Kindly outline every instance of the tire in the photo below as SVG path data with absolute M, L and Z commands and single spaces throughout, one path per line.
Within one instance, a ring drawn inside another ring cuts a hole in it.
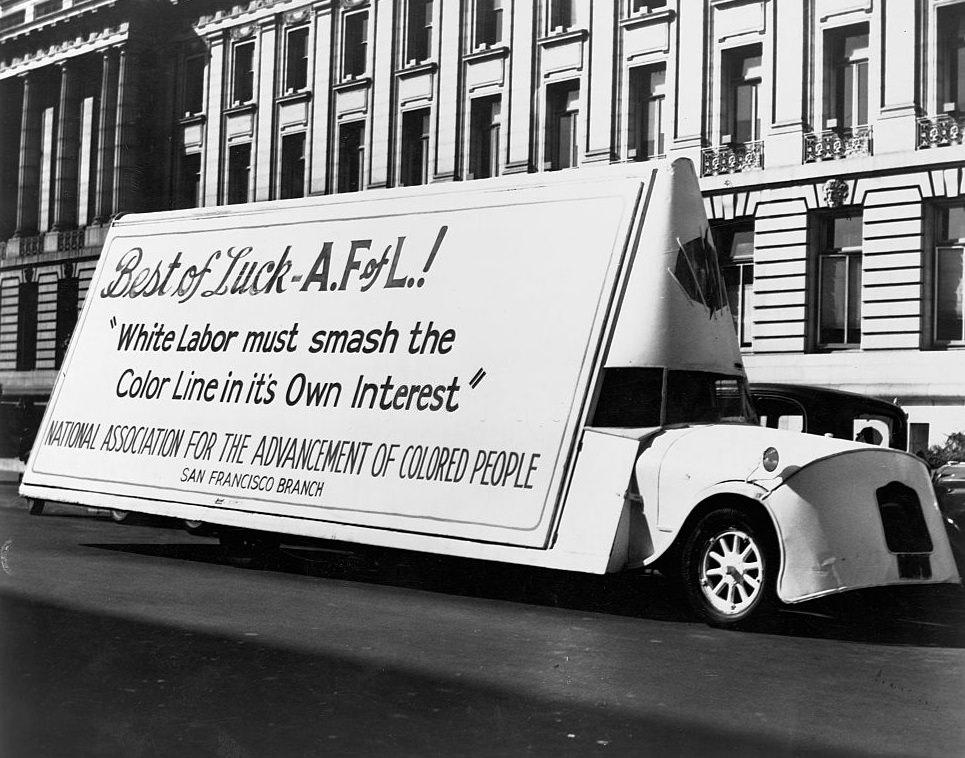
M 40 499 L 31 499 L 29 502 L 29 513 L 32 515 L 42 515 L 45 507 L 45 501 Z
M 187 533 L 197 536 L 206 536 L 210 530 L 207 524 L 202 521 L 184 519 L 182 522 L 183 527 Z
M 776 601 L 775 587 L 778 561 L 771 530 L 743 512 L 733 508 L 721 508 L 703 517 L 689 536 L 682 551 L 681 572 L 688 601 L 697 615 L 709 625 L 722 628 L 745 628 L 766 620 L 775 609 Z

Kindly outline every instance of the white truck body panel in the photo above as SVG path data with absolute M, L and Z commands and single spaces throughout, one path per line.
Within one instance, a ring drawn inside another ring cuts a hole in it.
M 893 450 L 856 455 L 853 444 L 735 425 L 670 428 L 661 420 L 638 429 L 591 426 L 605 371 L 660 370 L 665 396 L 672 372 L 694 372 L 743 381 L 743 367 L 693 168 L 685 161 L 470 183 L 124 217 L 113 224 L 23 478 L 24 497 L 158 514 L 219 525 L 597 573 L 653 564 L 715 497 L 750 503 L 769 515 L 782 554 L 777 594 L 788 602 L 843 589 L 881 584 L 957 581 L 954 565 L 922 480 L 924 468 Z M 881 533 L 878 506 L 862 483 L 865 464 L 876 483 L 890 469 L 921 498 L 934 548 L 927 577 L 916 558 L 905 563 L 921 575 L 901 576 Z M 764 449 L 779 447 L 783 466 L 776 472 L 759 471 Z M 835 489 L 839 485 L 862 507 L 849 512 Z

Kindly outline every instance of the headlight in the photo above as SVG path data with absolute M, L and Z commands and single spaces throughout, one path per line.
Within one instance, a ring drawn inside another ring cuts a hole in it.
M 775 471 L 779 464 L 779 452 L 773 447 L 769 447 L 764 452 L 762 456 L 762 465 L 765 470 L 770 473 Z

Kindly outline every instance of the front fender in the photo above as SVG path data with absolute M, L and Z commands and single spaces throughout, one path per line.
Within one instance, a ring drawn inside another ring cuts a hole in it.
M 777 585 L 778 598 L 790 603 L 842 591 L 876 586 L 956 582 L 960 579 L 927 471 L 921 461 L 913 456 L 886 449 L 865 447 L 818 460 L 797 471 L 768 495 L 766 501 L 775 523 L 783 557 Z M 895 492 L 910 493 L 902 506 L 891 503 Z

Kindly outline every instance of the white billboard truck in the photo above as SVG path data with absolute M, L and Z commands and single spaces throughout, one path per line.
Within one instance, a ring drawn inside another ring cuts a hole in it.
M 919 460 L 900 451 L 755 427 L 731 316 L 692 165 L 675 162 L 278 202 L 125 216 L 113 224 L 22 481 L 21 494 L 34 502 L 55 501 L 162 515 L 213 525 L 227 542 L 245 534 L 293 535 L 596 573 L 659 565 L 682 578 L 695 609 L 711 624 L 738 625 L 775 606 L 860 587 L 959 581 L 926 469 Z

